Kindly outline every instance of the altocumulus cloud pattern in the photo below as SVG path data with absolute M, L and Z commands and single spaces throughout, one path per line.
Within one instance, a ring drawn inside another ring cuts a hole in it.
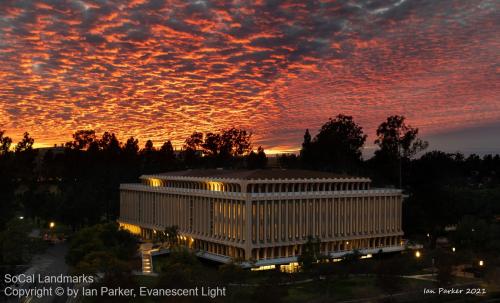
M 499 2 L 492 0 L 477 1 L 467 0 L 443 1 L 428 0 L 260 1 L 58 0 L 33 1 L 21 0 L 2 0 L 0 7 L 0 127 L 16 138 L 27 129 L 40 143 L 49 145 L 66 141 L 74 130 L 86 128 L 114 131 L 122 138 L 133 135 L 143 140 L 151 137 L 156 143 L 171 138 L 178 146 L 193 130 L 210 131 L 233 126 L 244 127 L 255 132 L 254 140 L 268 149 L 283 150 L 296 148 L 306 127 L 316 129 L 331 116 L 341 113 L 350 114 L 373 136 L 373 129 L 389 114 L 404 114 L 426 133 L 477 125 L 500 120 L 499 75 Z

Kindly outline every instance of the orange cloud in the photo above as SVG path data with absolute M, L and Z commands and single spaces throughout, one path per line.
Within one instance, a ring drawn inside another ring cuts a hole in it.
M 253 131 L 255 142 L 270 150 L 289 150 L 298 148 L 305 128 L 317 129 L 327 119 L 340 113 L 352 114 L 372 137 L 375 127 L 390 114 L 404 114 L 426 134 L 497 121 L 500 117 L 498 62 L 499 42 L 495 38 L 499 28 L 495 18 L 498 4 L 488 0 L 479 6 L 465 0 L 453 4 L 428 0 L 417 6 L 408 1 L 385 1 L 364 5 L 352 0 L 340 4 L 334 1 L 272 4 L 264 1 L 251 3 L 218 1 L 165 1 L 142 0 L 112 2 L 82 1 L 63 1 L 51 6 L 51 1 L 27 1 L 20 0 L 0 3 L 0 127 L 16 139 L 28 130 L 39 143 L 47 145 L 67 141 L 75 130 L 87 128 L 115 132 L 122 140 L 131 135 L 143 141 L 153 139 L 157 144 L 170 138 L 178 147 L 192 131 L 211 131 L 232 126 L 243 127 Z

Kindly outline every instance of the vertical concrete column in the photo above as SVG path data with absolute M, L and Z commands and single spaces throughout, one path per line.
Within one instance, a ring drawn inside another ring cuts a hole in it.
M 306 220 L 305 229 L 306 236 L 311 235 L 310 220 L 311 215 L 310 214 L 312 210 L 310 206 L 311 202 L 309 198 L 305 199 L 305 201 L 306 204 L 305 207 Z
M 311 198 L 312 206 L 312 230 L 311 232 L 314 238 L 315 237 L 317 236 L 317 219 L 318 205 L 317 200 L 318 199 L 314 198 L 312 200 Z M 313 189 L 313 191 L 316 185 L 315 183 L 312 184 Z
M 353 208 L 355 220 L 355 226 L 354 224 L 355 230 L 353 231 L 353 235 L 359 235 L 360 233 L 360 214 L 359 201 L 359 197 L 354 197 L 354 203 Z M 355 187 L 355 183 L 352 183 L 351 187 Z
M 384 233 L 387 233 L 389 231 L 389 227 L 388 208 L 388 196 L 384 196 Z
M 403 201 L 400 195 L 398 198 L 398 207 L 399 205 L 398 214 L 398 231 L 401 231 L 402 229 L 402 211 Z
M 352 209 L 351 217 L 353 222 L 352 226 L 351 235 L 356 235 L 358 231 L 358 214 L 357 203 L 358 201 L 357 197 L 351 197 L 351 202 L 352 206 L 351 211 Z M 353 183 L 350 183 L 350 186 L 352 190 Z
M 370 234 L 371 214 L 370 206 L 370 202 L 369 197 L 364 197 L 365 205 L 365 221 L 366 219 L 365 228 L 365 234 Z
M 277 200 L 276 202 L 278 206 L 278 242 L 282 242 L 283 236 L 282 219 L 283 212 L 282 211 L 282 201 L 284 200 Z
M 379 196 L 377 200 L 378 200 L 377 207 L 378 215 L 377 213 L 378 221 L 378 233 L 381 234 L 383 233 L 383 214 L 382 216 L 383 208 L 383 196 Z
M 236 214 L 235 221 L 235 226 L 236 234 L 235 239 L 238 239 L 236 240 L 241 241 L 242 235 L 241 230 L 241 226 L 243 221 L 242 216 L 242 206 L 241 208 L 242 203 L 240 200 L 236 200 L 235 205 L 236 205 L 235 214 Z
M 264 228 L 264 243 L 266 243 L 268 242 L 269 224 L 269 208 L 268 210 L 269 201 L 265 200 L 263 204 L 263 208 L 264 216 L 263 220 Z
M 361 232 L 363 235 L 367 234 L 368 214 L 368 210 L 366 200 L 367 199 L 363 196 L 360 197 L 361 209 L 361 225 L 362 229 Z
M 335 198 L 330 198 L 330 207 L 331 205 L 330 214 L 330 237 L 332 240 L 335 236 L 335 234 L 336 228 L 335 230 L 336 219 L 335 200 Z
M 349 197 L 345 200 L 347 200 L 347 209 L 348 213 L 347 228 L 347 233 L 350 237 L 352 234 L 352 227 L 354 219 L 352 208 L 353 204 L 352 201 L 353 197 Z M 348 186 L 348 184 L 345 185 Z M 351 240 L 350 242 L 352 242 Z
M 221 224 L 222 236 L 222 240 L 226 240 L 227 234 L 227 229 L 226 231 L 227 223 L 226 225 L 227 215 L 227 210 L 226 203 L 225 199 L 221 199 L 222 211 Z
M 201 235 L 203 236 L 207 236 L 208 226 L 207 222 L 209 219 L 209 214 L 207 211 L 207 198 L 205 197 L 201 197 L 201 206 L 202 210 L 201 215 L 202 216 L 201 221 L 202 219 L 201 226 L 202 224 L 201 231 Z
M 245 211 L 245 227 L 244 225 L 245 241 L 244 247 L 245 253 L 245 260 L 249 260 L 252 256 L 252 227 L 253 229 L 252 222 L 252 202 L 249 197 L 251 196 L 247 195 L 247 197 L 244 203 Z
M 368 226 L 368 232 L 370 235 L 374 234 L 373 220 L 374 216 L 373 203 L 372 203 L 373 201 L 371 197 L 367 197 L 367 201 L 369 209 L 368 214 L 368 221 L 369 219 Z
M 225 226 L 224 231 L 225 229 L 225 235 L 224 239 L 225 241 L 229 241 L 230 239 L 230 201 L 226 199 L 224 199 L 224 203 L 225 207 L 224 206 L 225 212 L 225 223 L 224 221 Z
M 300 232 L 299 228 L 300 226 L 300 222 L 298 222 L 298 217 L 300 213 L 299 209 L 300 205 L 300 200 L 294 199 L 290 200 L 286 200 L 288 204 L 289 202 L 292 208 L 292 216 L 291 220 L 293 225 L 291 239 L 295 240 L 300 237 Z
M 228 199 L 226 200 L 227 210 L 227 226 L 226 230 L 227 230 L 226 236 L 226 240 L 229 241 L 231 241 L 232 237 L 232 201 Z
M 290 202 L 291 201 L 287 200 L 282 201 L 286 204 L 284 205 L 285 211 L 285 222 L 284 226 L 285 242 L 288 242 L 289 240 L 289 223 L 291 218 L 289 218 L 289 212 Z
M 392 196 L 391 199 L 391 231 L 393 232 L 395 231 L 396 221 L 396 196 Z
M 270 239 L 272 243 L 275 243 L 276 230 L 275 227 L 276 220 L 275 215 L 276 211 L 275 206 L 276 201 L 273 199 L 271 200 L 270 201 L 270 216 L 271 214 L 270 223 L 270 229 L 271 233 L 270 234 Z
M 348 202 L 346 197 L 345 196 L 342 200 L 343 218 L 343 222 L 342 226 L 343 230 L 343 234 L 345 237 L 348 233 L 347 226 L 347 202 Z
M 231 239 L 233 242 L 236 238 L 237 232 L 236 224 L 237 220 L 237 201 L 231 199 L 232 216 L 231 217 Z
M 262 240 L 261 237 L 260 228 L 261 228 L 260 224 L 261 218 L 260 205 L 260 201 L 256 200 L 258 201 L 255 201 L 256 211 L 256 243 L 258 243 Z

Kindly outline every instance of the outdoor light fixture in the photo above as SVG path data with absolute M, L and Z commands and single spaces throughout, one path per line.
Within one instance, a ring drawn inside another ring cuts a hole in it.
M 55 222 L 50 222 L 49 225 L 50 228 L 54 228 L 55 226 Z
M 421 256 L 421 255 L 420 251 L 416 251 L 415 256 L 416 258 L 420 258 Z
M 19 216 L 19 219 L 22 220 L 25 218 L 23 216 Z
M 456 250 L 456 248 L 454 247 L 452 247 L 452 252 L 455 252 Z
M 484 266 L 484 261 L 482 260 L 479 261 L 479 266 L 482 266 L 480 267 Z

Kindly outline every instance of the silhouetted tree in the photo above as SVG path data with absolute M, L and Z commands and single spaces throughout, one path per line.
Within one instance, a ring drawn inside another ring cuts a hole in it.
M 260 145 L 259 147 L 256 154 L 254 151 L 251 151 L 249 155 L 247 157 L 247 168 L 250 169 L 261 169 L 266 167 L 267 166 L 267 162 L 268 160 L 264 150 Z
M 282 168 L 299 168 L 300 166 L 300 164 L 299 157 L 298 157 L 294 154 L 280 154 L 282 155 L 277 155 L 277 159 L 278 165 Z
M 34 161 L 38 151 L 33 150 L 34 138 L 30 137 L 29 133 L 25 132 L 22 139 L 16 145 L 15 150 L 16 176 L 18 179 L 22 179 L 30 182 L 28 183 L 33 183 L 35 178 L 33 172 L 35 165 Z
M 170 140 L 166 142 L 161 146 L 160 151 L 163 154 L 161 155 L 169 159 L 173 159 L 174 157 L 174 150 L 171 142 Z
M 309 167 L 312 166 L 313 162 L 312 138 L 310 134 L 309 129 L 306 129 L 303 139 L 302 148 L 300 152 L 300 158 L 302 162 L 305 167 Z
M 142 148 L 140 152 L 143 162 L 142 171 L 146 173 L 154 173 L 158 169 L 158 165 L 157 161 L 156 152 L 157 151 L 152 141 L 151 140 L 147 140 L 143 149 Z
M 28 235 L 32 227 L 29 222 L 14 218 L 7 223 L 5 229 L 0 234 L 0 264 L 5 265 L 17 265 L 26 264 L 26 262 L 30 260 L 31 256 L 34 252 L 29 248 L 33 245 L 31 240 Z
M 131 158 L 137 156 L 139 149 L 138 140 L 133 137 L 130 137 L 123 146 L 123 152 L 127 157 Z
M 307 236 L 307 242 L 303 246 L 301 255 L 298 257 L 298 261 L 304 271 L 309 271 L 316 262 L 321 258 L 320 249 L 320 238 L 314 238 L 311 236 Z
M 117 138 L 114 133 L 105 132 L 102 136 L 102 137 L 98 142 L 100 149 L 104 151 L 108 156 L 109 157 L 118 157 L 121 152 L 121 144 L 119 140 Z
M 165 141 L 157 152 L 157 155 L 158 167 L 160 171 L 169 171 L 177 168 L 178 166 L 176 157 L 174 153 L 174 149 L 172 144 L 170 140 L 166 141 L 166 143 Z
M 29 133 L 25 132 L 21 141 L 17 144 L 15 148 L 15 152 L 18 153 L 29 151 L 30 151 L 33 149 L 34 139 L 30 137 Z
M 199 132 L 193 132 L 191 136 L 186 139 L 185 142 L 184 148 L 187 149 L 198 150 L 203 142 L 203 133 Z
M 425 150 L 428 146 L 428 142 L 421 140 L 418 136 L 418 128 L 414 128 L 406 124 L 404 116 L 395 115 L 387 118 L 387 120 L 379 125 L 376 132 L 378 138 L 373 142 L 380 147 L 375 153 L 374 159 L 376 171 L 385 172 L 385 179 L 394 184 L 398 184 L 402 188 L 403 172 L 403 166 L 406 167 L 409 160 L 419 152 Z
M 222 139 L 220 134 L 212 133 L 206 133 L 204 141 L 201 145 L 203 152 L 206 156 L 215 158 L 216 157 L 221 153 Z
M 200 158 L 200 154 L 198 153 L 201 149 L 201 146 L 203 142 L 203 133 L 199 132 L 193 132 L 190 137 L 187 138 L 183 146 L 182 157 L 186 166 L 191 167 L 198 165 Z
M 9 153 L 11 144 L 12 144 L 12 139 L 9 137 L 5 136 L 5 131 L 0 131 L 0 156 L 5 156 Z
M 90 148 L 92 144 L 98 143 L 97 142 L 97 140 L 96 135 L 94 130 L 79 130 L 72 135 L 74 140 L 66 143 L 66 147 L 73 149 L 80 150 L 85 150 Z
M 377 138 L 374 142 L 381 148 L 375 153 L 384 153 L 396 158 L 410 158 L 419 152 L 426 149 L 428 146 L 428 142 L 421 140 L 418 136 L 418 128 L 414 128 L 406 124 L 404 116 L 389 116 L 386 121 L 380 124 L 377 130 Z
M 105 224 L 98 224 L 90 227 L 84 228 L 79 231 L 71 238 L 68 252 L 66 255 L 66 262 L 71 265 L 75 273 L 94 275 L 98 273 L 105 275 L 99 281 L 90 287 L 99 288 L 103 286 L 112 287 L 127 287 L 134 288 L 136 284 L 131 273 L 134 268 L 134 264 L 138 264 L 137 260 L 137 254 L 138 242 L 136 237 L 126 230 L 119 228 L 117 223 L 113 222 Z M 124 299 L 114 300 L 117 298 L 111 298 L 108 302 L 122 302 Z
M 367 136 L 362 132 L 362 127 L 355 123 L 351 116 L 339 114 L 335 119 L 331 119 L 321 127 L 320 131 L 310 143 L 308 132 L 305 133 L 303 148 L 301 154 L 306 157 L 303 161 L 307 167 L 311 167 L 322 170 L 326 170 L 340 172 L 356 172 L 362 160 L 362 155 L 361 151 Z
M 14 171 L 15 164 L 11 157 L 10 147 L 12 142 L 12 138 L 5 136 L 5 131 L 0 131 L 0 215 L 0 231 L 4 227 L 6 223 L 14 214 L 16 207 L 14 203 L 14 194 L 15 190 Z
M 236 157 L 243 156 L 247 154 L 251 151 L 252 146 L 251 142 L 251 138 L 252 134 L 243 129 L 238 129 L 234 128 L 222 130 L 220 135 L 221 139 L 220 152 L 225 158 L 229 156 Z

